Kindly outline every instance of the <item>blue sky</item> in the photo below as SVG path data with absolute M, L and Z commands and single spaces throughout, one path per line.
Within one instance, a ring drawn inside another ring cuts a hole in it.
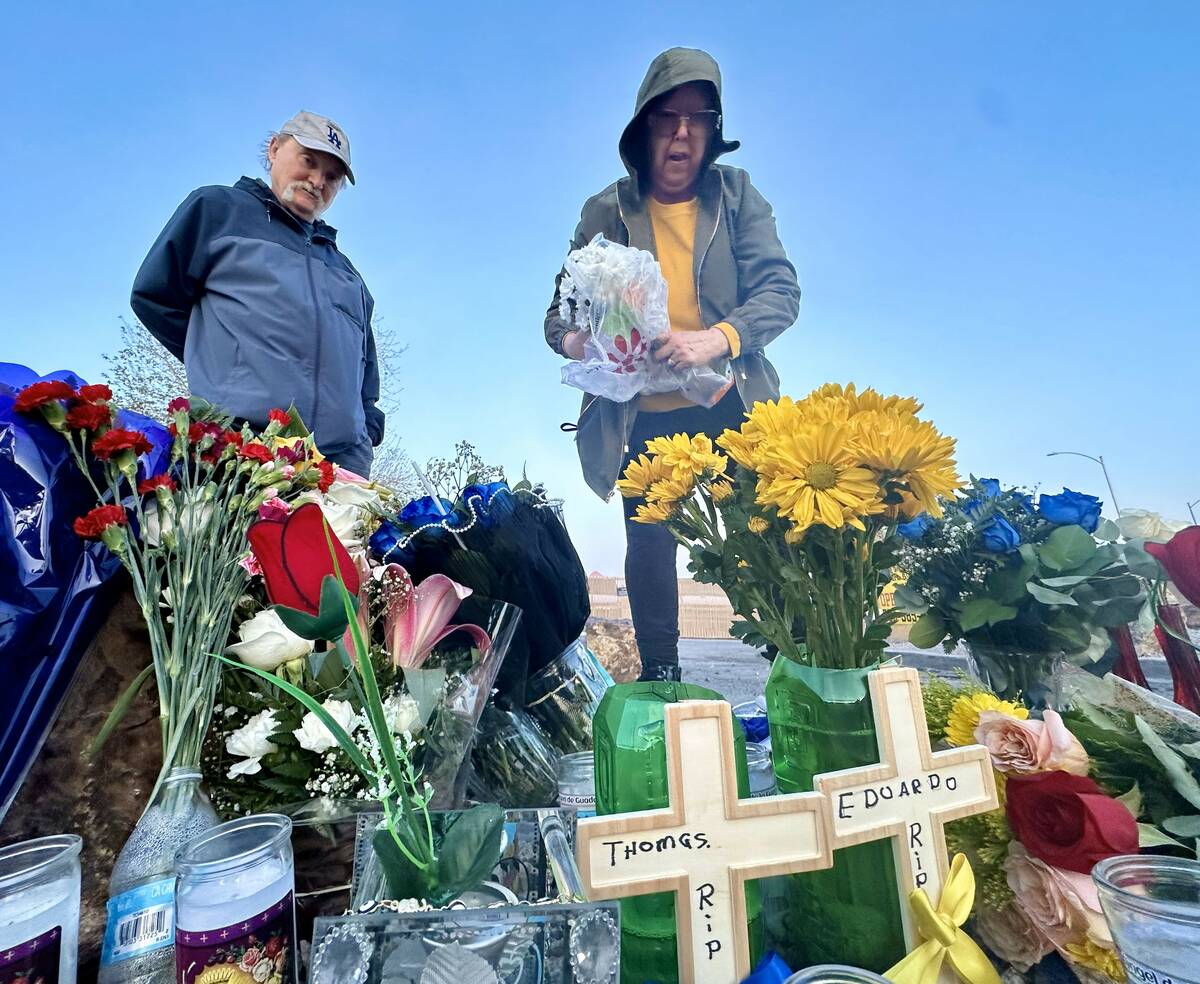
M 160 227 L 191 188 L 257 173 L 260 138 L 302 106 L 337 118 L 351 137 L 359 186 L 345 189 L 327 216 L 377 299 L 377 311 L 408 345 L 390 425 L 418 461 L 469 438 L 488 459 L 542 479 L 567 500 L 567 518 L 586 565 L 616 574 L 624 555 L 618 503 L 604 505 L 583 486 L 571 441 L 557 427 L 577 410 L 578 396 L 558 383 L 559 361 L 542 342 L 542 314 L 582 201 L 621 173 L 615 145 L 649 59 L 674 43 L 708 48 L 724 67 L 726 132 L 744 144 L 727 162 L 746 168 L 771 203 L 805 291 L 799 323 L 768 350 L 790 394 L 833 379 L 919 396 L 940 428 L 958 438 L 962 469 L 1016 483 L 1107 493 L 1092 462 L 1045 455 L 1066 448 L 1106 456 L 1121 503 L 1186 517 L 1185 502 L 1200 497 L 1196 418 L 1200 371 L 1199 59 L 1200 8 L 1191 3 L 831 3 L 649 5 L 612 0 L 598 8 L 557 3 L 420 5 L 22 4 L 5 13 L 6 53 L 0 68 L 0 148 L 6 167 L 6 234 L 0 239 L 1 359 L 100 378 L 103 352 L 115 350 L 132 276 Z

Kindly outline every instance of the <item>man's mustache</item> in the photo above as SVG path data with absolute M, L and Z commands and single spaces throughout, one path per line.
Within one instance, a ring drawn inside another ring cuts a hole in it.
M 325 201 L 323 193 L 317 189 L 310 183 L 306 181 L 298 181 L 287 184 L 282 197 L 284 201 L 293 202 L 297 191 L 305 191 L 314 197 L 318 203 L 318 208 L 324 207 Z

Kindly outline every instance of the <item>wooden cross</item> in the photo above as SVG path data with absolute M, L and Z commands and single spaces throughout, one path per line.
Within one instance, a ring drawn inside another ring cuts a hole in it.
M 689 701 L 665 706 L 666 751 L 670 808 L 580 820 L 577 832 L 577 859 L 589 900 L 602 900 L 670 891 L 675 893 L 680 984 L 737 984 L 751 972 L 744 887 L 747 880 L 828 867 L 833 863 L 828 840 L 828 801 L 817 792 L 743 800 L 738 799 L 734 738 L 730 705 L 723 701 Z
M 914 924 L 908 897 L 915 888 L 923 888 L 934 906 L 938 905 L 949 869 L 943 826 L 948 821 L 998 808 L 993 768 L 987 750 L 978 744 L 935 753 L 931 750 L 918 673 L 911 668 L 885 667 L 868 675 L 881 764 L 818 775 L 813 786 L 829 798 L 832 827 L 832 846 L 836 849 L 886 838 L 892 838 L 907 947 L 910 951 L 922 942 Z M 945 967 L 940 980 L 955 980 Z

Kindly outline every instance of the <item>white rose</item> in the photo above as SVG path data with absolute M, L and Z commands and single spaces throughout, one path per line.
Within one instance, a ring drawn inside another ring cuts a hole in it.
M 225 654 L 234 656 L 246 664 L 261 670 L 272 672 L 283 664 L 308 655 L 314 647 L 314 642 L 302 638 L 290 631 L 283 622 L 278 613 L 272 609 L 264 609 L 240 624 L 237 629 L 239 642 L 226 647 Z
M 272 960 L 264 959 L 258 962 L 253 968 L 251 973 L 257 984 L 264 984 L 272 974 L 274 968 Z
M 384 703 L 384 711 L 385 719 L 390 731 L 394 734 L 404 733 L 411 734 L 421 729 L 422 725 L 419 707 L 415 699 L 410 694 L 392 694 Z
M 335 481 L 324 495 L 322 502 L 346 506 L 353 506 L 361 510 L 369 509 L 373 507 L 382 507 L 381 497 L 378 491 L 373 488 L 350 482 Z
M 1171 539 L 1173 535 L 1186 527 L 1186 523 L 1165 519 L 1158 514 L 1147 510 L 1137 509 L 1126 509 L 1121 511 L 1117 524 L 1123 536 L 1127 539 L 1140 539 L 1158 542 L 1165 542 Z
M 332 733 L 314 712 L 309 711 L 303 718 L 299 729 L 295 729 L 292 734 L 303 749 L 320 754 L 338 745 Z M 326 700 L 321 706 L 347 734 L 352 734 L 359 722 L 351 705 L 347 702 L 330 698 Z
M 260 760 L 262 756 L 277 751 L 277 746 L 270 742 L 269 738 L 278 728 L 274 710 L 268 709 L 257 714 L 248 721 L 246 725 L 230 734 L 226 740 L 226 750 L 229 754 L 242 757 L 242 761 L 233 764 L 228 773 L 229 779 L 240 775 L 253 775 L 261 770 Z

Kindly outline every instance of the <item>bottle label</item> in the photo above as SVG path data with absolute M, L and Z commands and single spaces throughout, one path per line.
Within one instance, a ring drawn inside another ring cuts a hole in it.
M 105 966 L 171 946 L 174 936 L 174 898 L 175 878 L 169 877 L 138 886 L 110 899 L 107 904 L 107 920 L 101 955 L 101 966 Z
M 596 815 L 596 798 L 594 793 L 582 794 L 565 793 L 560 790 L 559 795 L 559 805 L 564 808 L 575 810 L 577 819 L 592 817 Z
M 1185 978 L 1157 970 L 1130 958 L 1127 954 L 1123 954 L 1123 961 L 1127 970 L 1130 984 L 1196 984 L 1193 978 Z
M 57 984 L 60 978 L 61 927 L 55 927 L 46 933 L 0 952 L 0 984 L 15 984 L 22 981 L 28 982 L 41 981 L 45 984 Z
M 227 926 L 204 930 L 177 929 L 175 938 L 176 970 L 175 980 L 180 984 L 193 984 L 202 974 L 215 968 L 229 970 L 229 976 L 213 975 L 211 980 L 244 981 L 248 978 L 259 984 L 282 984 L 294 981 L 296 963 L 295 940 L 295 914 L 293 893 L 289 892 L 274 905 L 249 919 Z

